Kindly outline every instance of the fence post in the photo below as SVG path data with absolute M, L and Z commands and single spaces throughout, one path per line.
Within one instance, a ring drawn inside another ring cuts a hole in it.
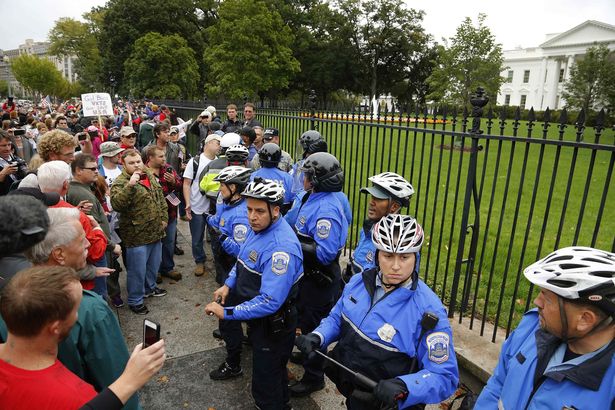
M 316 101 L 317 99 L 315 90 L 312 89 L 309 94 L 310 110 L 310 129 L 314 130 L 318 129 L 316 128 L 315 119 Z
M 478 238 L 479 220 L 480 213 L 476 181 L 477 160 L 479 148 L 479 137 L 482 133 L 481 127 L 481 118 L 483 111 L 483 107 L 489 102 L 489 98 L 485 94 L 483 88 L 478 87 L 476 92 L 472 96 L 470 100 L 472 107 L 472 127 L 469 133 L 471 140 L 470 162 L 469 161 L 464 200 L 464 204 L 460 228 L 459 241 L 450 298 L 448 317 L 453 317 L 456 306 L 457 295 L 461 276 L 462 264 L 467 263 L 466 275 L 466 279 L 464 287 L 468 292 L 464 292 L 460 312 L 460 317 L 466 307 L 470 287 L 468 281 L 471 276 L 476 254 L 476 247 Z M 472 232 L 471 242 L 468 257 L 467 259 L 463 259 L 466 235 Z M 472 204 L 472 197 L 474 201 L 475 220 L 473 224 L 468 224 L 469 215 Z

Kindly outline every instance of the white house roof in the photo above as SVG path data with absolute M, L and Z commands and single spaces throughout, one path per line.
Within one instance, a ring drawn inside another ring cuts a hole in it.
M 551 48 L 578 45 L 590 45 L 596 42 L 601 43 L 605 42 L 608 43 L 615 42 L 615 26 L 605 23 L 593 20 L 588 20 L 567 31 L 554 36 L 540 45 L 541 48 Z

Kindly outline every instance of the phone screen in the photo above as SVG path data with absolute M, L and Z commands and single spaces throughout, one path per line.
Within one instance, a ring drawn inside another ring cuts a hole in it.
M 143 348 L 150 346 L 155 343 L 159 341 L 160 337 L 160 325 L 145 318 L 143 328 L 144 333 L 143 340 Z

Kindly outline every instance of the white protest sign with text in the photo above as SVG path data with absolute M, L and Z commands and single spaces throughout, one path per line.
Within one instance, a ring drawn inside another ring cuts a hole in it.
M 107 93 L 90 93 L 86 94 L 82 94 L 81 96 L 83 111 L 83 115 L 87 117 L 92 116 L 110 115 L 114 115 L 113 108 L 110 95 Z

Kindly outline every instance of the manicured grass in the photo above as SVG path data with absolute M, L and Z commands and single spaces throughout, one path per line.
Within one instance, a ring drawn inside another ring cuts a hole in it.
M 608 170 L 615 154 L 609 151 L 487 139 L 481 138 L 478 143 L 483 149 L 477 153 L 476 181 L 480 202 L 478 213 L 477 250 L 471 275 L 466 275 L 468 265 L 461 266 L 456 309 L 460 307 L 464 285 L 468 286 L 468 303 L 463 314 L 485 317 L 503 327 L 514 327 L 532 300 L 529 284 L 522 276 L 522 269 L 556 248 L 577 244 L 613 251 L 615 232 L 615 219 L 613 215 L 615 196 L 613 180 L 606 186 Z M 316 124 L 329 143 L 329 150 L 340 159 L 346 173 L 345 191 L 353 208 L 354 220 L 349 237 L 348 246 L 354 247 L 366 212 L 368 197 L 359 193 L 360 187 L 367 185 L 369 176 L 388 170 L 401 174 L 413 184 L 416 192 L 406 213 L 415 216 L 423 226 L 426 236 L 421 258 L 421 276 L 449 304 L 459 241 L 471 152 L 450 149 L 455 138 L 441 132 L 462 131 L 463 122 L 441 124 L 405 123 L 388 128 L 374 123 L 317 120 Z M 262 111 L 259 118 L 265 125 L 280 128 L 283 149 L 295 155 L 294 140 L 310 127 L 310 120 L 295 113 L 296 118 L 289 118 L 288 112 Z M 520 122 L 516 130 L 511 120 L 502 127 L 496 120 L 489 131 L 484 119 L 481 127 L 486 134 L 528 137 L 528 122 Z M 548 139 L 555 140 L 560 138 L 558 126 L 552 123 L 545 131 L 542 123 L 535 123 L 531 135 L 532 140 Z M 606 129 L 598 142 L 611 147 L 615 144 L 613 129 Z M 575 126 L 566 126 L 562 135 L 564 140 L 575 141 L 577 137 Z M 585 143 L 595 143 L 595 131 L 588 127 L 583 134 Z M 472 202 L 469 209 L 469 224 L 477 224 L 477 215 Z M 597 220 L 605 189 L 608 189 L 600 224 Z M 464 260 L 468 257 L 471 235 L 465 235 Z M 472 143 L 467 136 L 462 143 L 467 150 Z M 471 118 L 466 127 L 471 128 Z

